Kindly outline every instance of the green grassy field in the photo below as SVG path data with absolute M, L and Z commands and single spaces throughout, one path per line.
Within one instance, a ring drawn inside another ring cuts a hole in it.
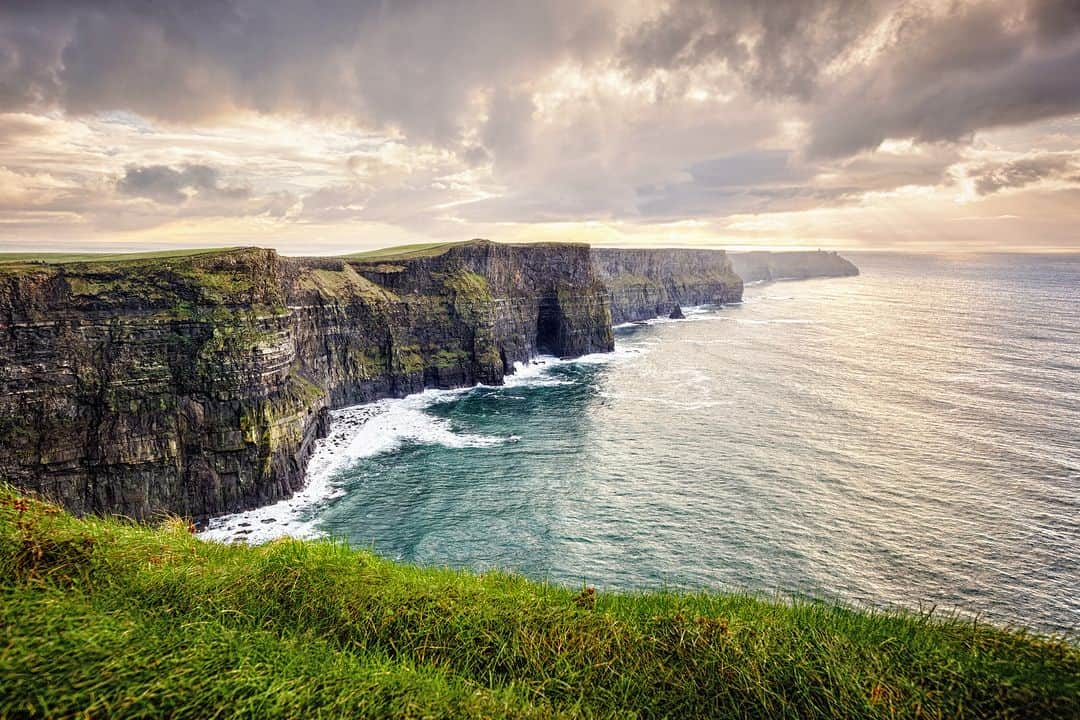
M 460 242 L 444 242 L 422 243 L 388 247 L 340 256 L 351 260 L 377 261 L 414 258 L 439 255 L 456 245 L 464 244 L 471 241 L 462 241 Z
M 1001 629 L 965 620 L 852 609 L 826 603 L 770 602 L 734 594 L 617 594 L 556 587 L 498 573 L 475 574 L 402 565 L 331 542 L 280 541 L 254 548 L 201 542 L 178 520 L 154 529 L 99 519 L 77 520 L 51 506 L 0 488 L 0 717 L 544 717 L 788 717 L 793 718 L 1080 717 L 1080 650 L 1073 642 Z
M 55 264 L 107 262 L 118 262 L 157 259 L 179 258 L 224 252 L 241 248 L 237 247 L 181 249 L 150 252 L 113 253 L 66 253 L 0 252 L 0 264 L 26 264 L 30 263 Z M 436 242 L 388 247 L 340 256 L 347 259 L 379 261 L 439 255 L 455 245 L 462 244 L 458 242 Z
M 25 252 L 13 253 L 0 253 L 0 263 L 28 263 L 35 262 L 49 264 L 78 263 L 89 262 L 119 262 L 131 260 L 141 260 L 163 258 L 175 258 L 217 253 L 239 249 L 235 247 L 223 247 L 221 248 L 204 248 L 171 250 L 151 252 L 109 253 L 32 253 Z

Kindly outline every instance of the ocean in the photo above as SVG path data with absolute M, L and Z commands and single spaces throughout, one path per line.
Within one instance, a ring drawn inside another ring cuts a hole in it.
M 259 542 L 281 534 L 337 537 L 403 561 L 428 565 L 513 571 L 551 582 L 613 590 L 669 588 L 750 592 L 769 597 L 813 597 L 879 607 L 933 608 L 1062 634 L 1080 629 L 1080 256 L 1008 255 L 943 256 L 854 253 L 860 277 L 769 283 L 747 287 L 742 305 L 690 308 L 685 321 L 660 320 L 616 328 L 616 352 L 567 362 L 547 357 L 521 369 L 503 386 L 437 391 L 340 410 L 310 465 L 308 487 L 289 501 L 214 521 L 205 537 Z

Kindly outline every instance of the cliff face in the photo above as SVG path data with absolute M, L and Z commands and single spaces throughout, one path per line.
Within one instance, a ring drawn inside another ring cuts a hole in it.
M 722 250 L 649 249 L 620 249 L 596 248 L 592 251 L 595 271 L 609 289 L 613 322 L 620 323 L 668 315 L 676 308 L 682 306 L 739 302 L 742 296 L 743 281 L 734 270 L 727 254 Z
M 838 277 L 859 275 L 858 268 L 852 263 L 834 252 L 817 251 L 795 252 L 770 252 L 757 251 L 751 252 L 730 254 L 732 266 L 744 282 L 755 282 L 788 279 L 805 279 L 815 277 Z
M 570 356 L 613 348 L 608 297 L 592 271 L 587 246 L 506 246 L 477 242 L 454 246 L 436 255 L 391 262 L 279 258 L 272 250 L 246 249 L 154 260 L 53 265 L 0 264 L 0 477 L 55 498 L 75 512 L 117 512 L 140 520 L 165 511 L 200 518 L 272 502 L 299 489 L 314 440 L 326 431 L 327 408 L 439 387 L 499 382 L 513 364 L 541 351 Z
M 292 347 L 275 254 L 254 250 L 166 260 L 2 268 L 0 277 L 0 475 L 20 485 L 45 492 L 76 512 L 111 510 L 143 519 L 158 509 L 200 514 L 205 508 L 270 500 L 297 486 L 307 452 L 322 423 L 320 391 L 289 372 Z

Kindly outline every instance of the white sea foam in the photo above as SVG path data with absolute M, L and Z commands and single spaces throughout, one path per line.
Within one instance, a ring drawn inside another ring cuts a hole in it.
M 527 363 L 514 362 L 514 374 L 504 377 L 504 387 L 548 387 L 572 384 L 570 380 L 550 376 L 550 370 L 566 363 L 555 356 L 540 356 Z
M 614 326 L 614 330 L 638 327 L 692 322 L 725 320 L 729 319 L 719 312 L 720 306 L 712 305 L 699 305 L 697 306 L 688 306 L 681 308 L 685 318 L 675 319 L 664 316 L 618 324 Z
M 213 519 L 198 536 L 206 540 L 259 543 L 286 536 L 301 538 L 319 537 L 316 513 L 329 501 L 341 495 L 341 471 L 364 459 L 395 451 L 408 444 L 439 445 L 452 448 L 481 447 L 520 441 L 520 437 L 513 435 L 502 437 L 456 432 L 448 420 L 424 412 L 431 406 L 453 400 L 467 393 L 497 390 L 491 386 L 479 385 L 451 390 L 431 389 L 404 398 L 386 399 L 333 411 L 329 435 L 319 441 L 309 462 L 305 486 L 291 497 L 270 505 Z M 597 353 L 565 360 L 552 356 L 540 356 L 527 363 L 514 363 L 515 372 L 504 379 L 504 387 L 549 387 L 573 384 L 571 380 L 551 375 L 553 369 L 573 363 L 599 364 L 617 361 L 646 351 L 651 342 L 619 343 L 613 353 Z M 520 400 L 525 396 L 507 394 L 503 399 Z
M 314 514 L 323 504 L 344 493 L 338 483 L 341 470 L 363 459 L 394 451 L 406 444 L 442 445 L 450 448 L 481 447 L 520 440 L 517 436 L 501 437 L 455 432 L 447 420 L 423 412 L 429 406 L 451 400 L 476 388 L 463 388 L 454 390 L 430 390 L 400 399 L 387 399 L 342 409 L 332 413 L 330 434 L 319 442 L 309 462 L 306 485 L 290 498 L 270 505 L 213 519 L 199 537 L 220 541 L 240 541 L 259 544 L 281 536 L 307 538 L 320 536 Z

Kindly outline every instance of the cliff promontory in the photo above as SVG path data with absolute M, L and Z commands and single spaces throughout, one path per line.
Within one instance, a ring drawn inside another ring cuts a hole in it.
M 859 270 L 854 264 L 837 253 L 817 250 L 819 251 L 793 251 L 775 252 L 757 251 L 729 254 L 733 269 L 745 282 L 765 282 L 777 280 L 789 280 L 822 277 L 838 277 L 855 276 L 859 274 Z

